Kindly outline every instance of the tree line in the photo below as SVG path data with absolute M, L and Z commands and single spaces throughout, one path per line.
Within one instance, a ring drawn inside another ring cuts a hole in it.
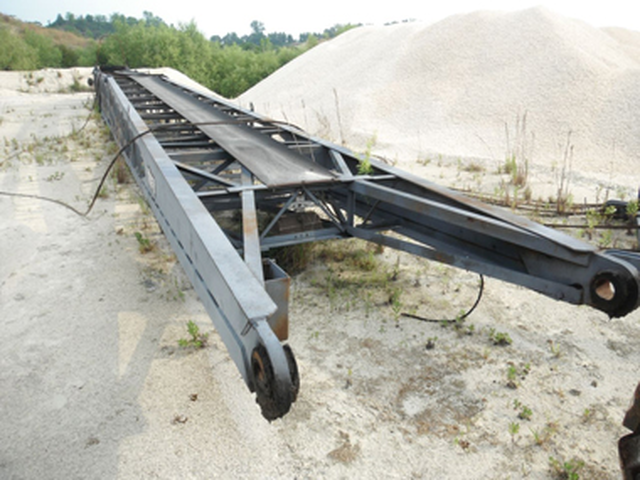
M 31 70 L 43 68 L 66 68 L 76 66 L 111 65 L 125 65 L 131 68 L 172 67 L 226 97 L 234 98 L 285 64 L 327 38 L 332 38 L 355 26 L 351 25 L 333 27 L 320 34 L 304 34 L 296 41 L 288 34 L 266 34 L 263 23 L 256 21 L 251 23 L 252 33 L 241 38 L 234 34 L 207 39 L 197 28 L 194 22 L 176 27 L 169 25 L 149 12 L 145 12 L 142 20 L 115 14 L 108 19 L 104 16 L 75 16 L 71 14 L 60 15 L 46 28 L 20 22 L 4 15 L 0 16 L 0 70 Z M 61 30 L 68 32 L 66 37 Z

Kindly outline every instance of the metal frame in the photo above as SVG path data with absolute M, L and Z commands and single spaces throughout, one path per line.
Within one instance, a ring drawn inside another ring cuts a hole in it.
M 280 342 L 286 339 L 287 321 L 288 277 L 272 262 L 263 262 L 261 251 L 322 239 L 356 237 L 518 284 L 565 302 L 590 305 L 612 316 L 624 316 L 639 306 L 640 278 L 638 257 L 621 252 L 602 253 L 587 244 L 523 218 L 476 201 L 371 158 L 364 159 L 349 150 L 308 135 L 296 127 L 271 120 L 221 99 L 195 92 L 162 76 L 142 74 L 128 70 L 108 71 L 97 69 L 94 76 L 102 113 L 121 146 L 140 136 L 125 151 L 128 164 L 250 390 L 255 390 L 264 415 L 270 419 L 284 415 L 296 397 L 298 381 L 293 353 Z M 226 221 L 239 212 L 240 223 Z

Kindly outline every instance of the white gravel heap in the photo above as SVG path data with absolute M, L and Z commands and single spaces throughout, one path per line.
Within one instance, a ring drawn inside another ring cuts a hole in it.
M 599 29 L 579 21 L 559 16 L 541 7 L 513 13 L 480 12 L 450 17 L 435 24 L 412 23 L 381 27 L 360 27 L 320 45 L 291 62 L 237 99 L 247 107 L 251 101 L 258 112 L 293 122 L 311 132 L 359 149 L 375 136 L 377 152 L 403 163 L 437 154 L 504 160 L 509 145 L 525 139 L 537 165 L 553 166 L 562 160 L 562 152 L 570 131 L 573 148 L 573 169 L 603 173 L 615 167 L 616 173 L 633 173 L 640 156 L 640 33 L 617 28 Z M 526 113 L 526 131 L 522 135 L 522 121 Z M 521 131 L 519 140 L 515 132 L 519 123 Z

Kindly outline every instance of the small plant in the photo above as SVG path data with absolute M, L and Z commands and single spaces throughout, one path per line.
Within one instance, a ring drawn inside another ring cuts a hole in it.
M 489 338 L 495 346 L 506 346 L 512 344 L 512 340 L 507 332 L 498 332 L 492 328 L 489 333 Z
M 505 123 L 506 144 L 507 148 L 504 166 L 499 171 L 509 175 L 511 184 L 518 187 L 523 187 L 527 184 L 528 176 L 529 161 L 532 155 L 535 137 L 533 132 L 527 132 L 527 111 L 521 116 L 517 116 L 513 134 L 511 139 L 509 125 Z
M 77 93 L 91 91 L 91 88 L 82 84 L 77 77 L 74 77 L 73 82 L 69 87 L 68 90 L 71 93 Z
M 556 358 L 560 358 L 562 354 L 559 346 L 553 342 L 554 341 L 550 339 L 549 341 L 548 339 L 549 348 L 552 355 Z
M 392 311 L 394 315 L 394 320 L 397 324 L 401 315 L 402 305 L 400 297 L 401 297 L 401 291 L 399 288 L 395 288 L 391 293 L 389 298 L 389 302 L 391 306 Z
M 45 180 L 48 182 L 58 181 L 63 179 L 65 174 L 66 173 L 62 172 L 56 171 L 55 173 L 47 177 Z
M 579 480 L 579 472 L 584 465 L 584 462 L 580 460 L 574 459 L 567 461 L 561 461 L 551 456 L 549 458 L 549 463 L 552 471 L 556 476 L 556 478 L 564 480 Z
M 470 173 L 477 173 L 484 172 L 484 169 L 485 170 L 483 165 L 475 161 L 471 161 L 466 165 L 462 167 L 462 171 L 463 170 Z
M 609 248 L 613 243 L 613 231 L 611 230 L 605 230 L 602 234 L 598 243 L 599 248 Z
M 361 175 L 369 175 L 373 173 L 373 168 L 371 165 L 369 158 L 365 157 L 361 161 L 358 166 L 358 174 Z
M 513 444 L 515 444 L 515 438 L 516 436 L 519 432 L 520 428 L 520 424 L 516 422 L 511 422 L 509 425 L 509 434 L 511 435 L 512 443 Z
M 187 324 L 187 330 L 190 338 L 182 338 L 178 340 L 179 346 L 183 348 L 187 348 L 191 347 L 195 349 L 200 349 L 206 347 L 208 343 L 208 338 L 209 334 L 201 333 L 197 324 L 191 320 Z
M 129 183 L 131 177 L 127 166 L 125 162 L 120 158 L 115 164 L 113 169 L 111 173 L 111 177 L 114 178 L 117 184 L 122 184 Z
M 557 203 L 556 205 L 557 213 L 561 214 L 566 212 L 570 208 L 571 200 L 571 196 L 569 192 L 569 188 L 572 170 L 573 150 L 573 145 L 571 142 L 571 136 L 572 132 L 568 130 L 567 138 L 564 150 L 562 162 L 562 168 L 557 183 L 558 187 L 557 192 Z
M 515 410 L 519 410 L 518 414 L 518 418 L 522 420 L 531 420 L 532 414 L 533 413 L 531 409 L 527 406 L 523 404 L 518 400 L 516 400 L 518 399 L 514 400 L 514 408 Z
M 134 234 L 139 245 L 139 250 L 141 254 L 147 253 L 153 250 L 154 247 L 150 240 L 146 237 L 140 232 L 135 232 Z
M 376 142 L 377 137 L 374 135 L 367 141 L 365 153 L 361 155 L 360 162 L 358 166 L 358 175 L 370 175 L 374 173 L 374 170 L 372 166 L 370 161 L 372 154 L 372 150 Z
M 530 371 L 530 363 L 525 364 L 520 370 L 514 363 L 510 362 L 509 361 L 507 369 L 507 387 L 514 389 L 518 389 L 518 378 L 524 380 L 526 376 Z
M 557 424 L 553 422 L 548 422 L 545 426 L 542 431 L 536 430 L 531 430 L 536 445 L 541 446 L 550 440 L 555 433 L 556 433 L 558 428 Z

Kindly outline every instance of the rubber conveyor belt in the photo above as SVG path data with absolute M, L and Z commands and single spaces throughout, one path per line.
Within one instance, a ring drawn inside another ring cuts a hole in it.
M 189 94 L 156 76 L 140 75 L 131 75 L 132 79 L 164 102 L 190 122 L 197 125 L 200 130 L 229 153 L 256 177 L 268 187 L 279 187 L 283 186 L 331 182 L 336 180 L 336 175 L 311 161 L 294 151 L 245 125 L 237 124 L 229 124 L 229 116 Z M 222 122 L 219 124 L 211 124 L 216 121 Z

